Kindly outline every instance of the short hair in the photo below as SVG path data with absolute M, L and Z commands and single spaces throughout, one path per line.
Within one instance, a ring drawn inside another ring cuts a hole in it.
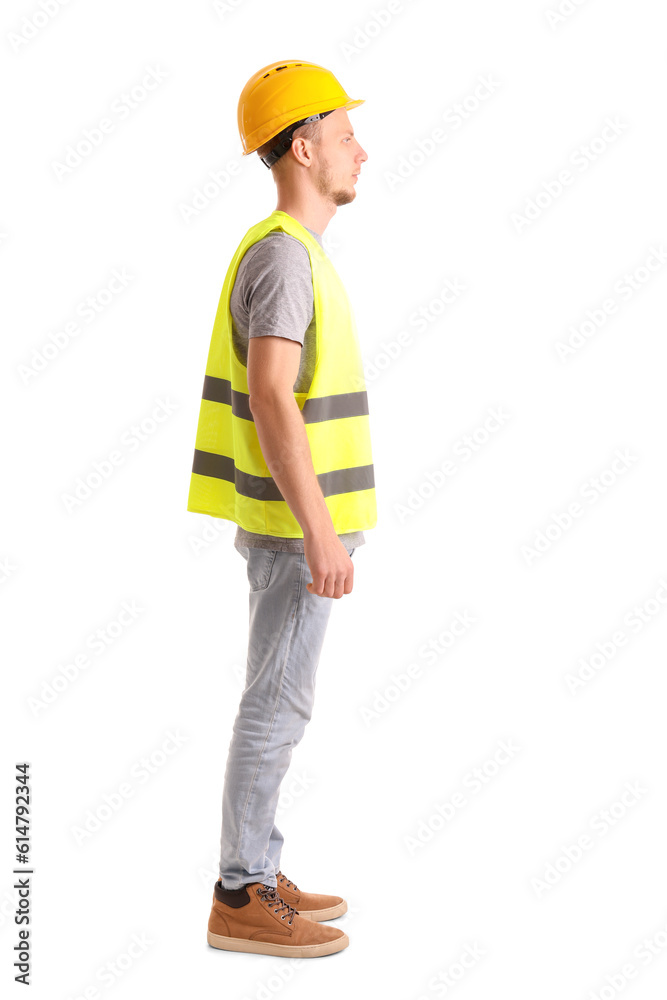
M 295 130 L 292 136 L 293 140 L 297 138 L 303 138 L 311 141 L 317 146 L 321 140 L 321 119 L 314 122 L 307 123 L 302 125 Z M 278 137 L 274 136 L 256 150 L 259 157 L 266 156 L 278 143 Z M 282 155 L 270 168 L 272 171 L 276 169 L 281 170 L 280 164 L 284 161 L 286 153 Z

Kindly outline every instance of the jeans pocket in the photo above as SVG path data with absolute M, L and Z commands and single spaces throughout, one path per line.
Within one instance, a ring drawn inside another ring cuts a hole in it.
M 277 555 L 277 550 L 260 548 L 248 548 L 248 554 L 247 571 L 250 588 L 250 592 L 254 592 L 261 591 L 267 588 L 269 584 L 274 563 Z

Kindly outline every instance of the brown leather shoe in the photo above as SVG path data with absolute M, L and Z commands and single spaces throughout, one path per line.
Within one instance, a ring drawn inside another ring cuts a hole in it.
M 294 883 L 287 879 L 282 872 L 278 871 L 276 876 L 277 880 L 277 890 L 285 901 L 297 909 L 300 916 L 313 921 L 326 921 L 342 915 L 347 911 L 347 904 L 345 900 L 337 896 L 309 893 L 304 892 Z
M 278 894 L 276 888 L 258 882 L 246 885 L 236 890 L 224 890 L 219 879 L 215 884 L 212 908 L 208 924 L 207 938 L 209 945 L 218 949 L 303 958 L 325 956 L 342 950 L 349 945 L 349 937 L 340 928 L 326 927 L 302 916 Z

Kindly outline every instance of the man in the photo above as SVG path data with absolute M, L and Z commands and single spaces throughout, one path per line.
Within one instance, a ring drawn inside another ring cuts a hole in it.
M 360 168 L 367 157 L 352 130 L 347 111 L 364 102 L 350 99 L 332 73 L 312 63 L 290 60 L 267 65 L 248 81 L 239 99 L 238 122 L 245 155 L 255 151 L 273 174 L 278 196 L 276 211 L 246 232 L 231 262 L 222 291 L 207 362 L 187 509 L 235 521 L 235 547 L 246 561 L 250 591 L 250 625 L 246 679 L 228 755 L 223 794 L 220 870 L 208 927 L 208 943 L 220 949 L 314 958 L 342 950 L 350 943 L 344 931 L 321 923 L 347 911 L 342 897 L 303 892 L 279 870 L 283 838 L 274 821 L 282 779 L 312 713 L 316 670 L 333 600 L 353 592 L 353 551 L 365 541 L 363 531 L 377 524 L 367 398 L 360 350 L 352 312 L 341 282 L 322 246 L 322 234 L 339 206 L 354 201 Z

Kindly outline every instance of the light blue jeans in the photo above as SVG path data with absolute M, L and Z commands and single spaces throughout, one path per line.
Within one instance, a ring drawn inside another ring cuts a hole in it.
M 231 890 L 256 881 L 276 887 L 283 837 L 274 823 L 281 783 L 288 768 L 293 748 L 299 743 L 313 711 L 316 671 L 334 598 L 312 595 L 305 586 L 313 580 L 304 554 L 235 545 L 236 550 L 246 559 L 249 585 L 249 634 L 246 679 L 230 743 L 223 787 L 220 868 L 222 887 Z M 355 548 L 346 549 L 351 557 Z

